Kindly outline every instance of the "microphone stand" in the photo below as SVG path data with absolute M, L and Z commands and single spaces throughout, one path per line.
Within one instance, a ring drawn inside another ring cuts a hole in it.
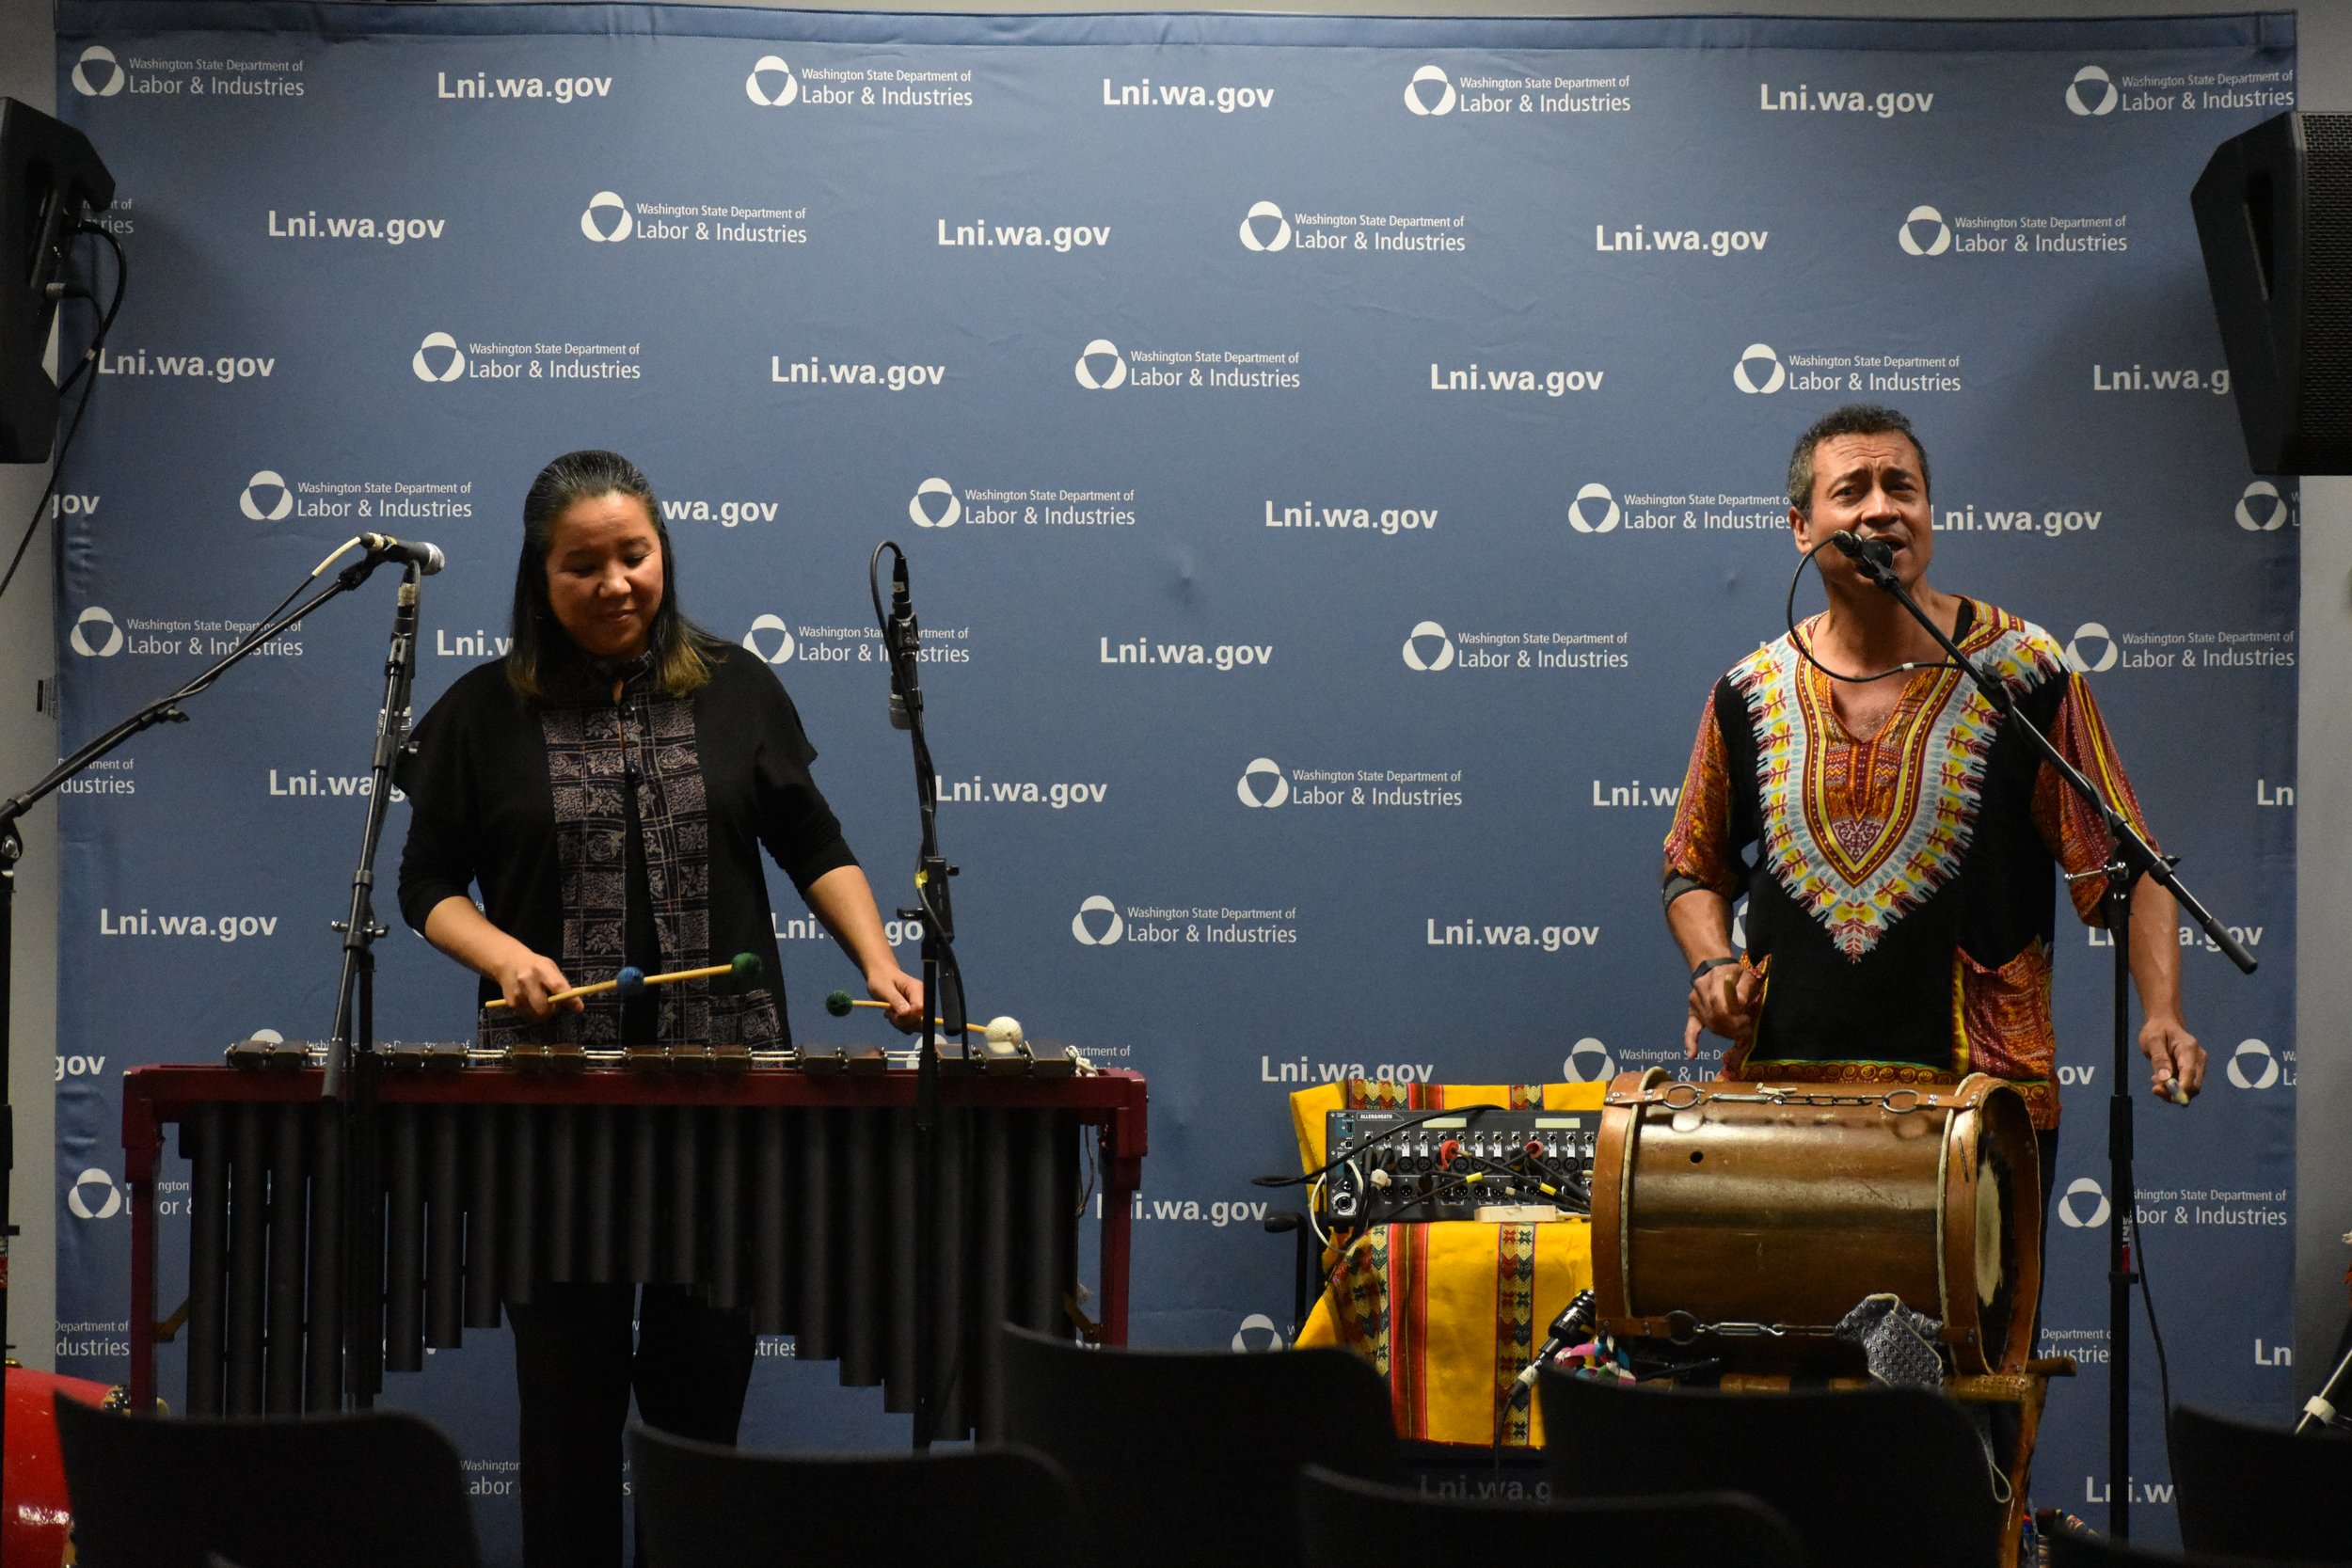
M 2181 908 L 2242 973 L 2253 974 L 2257 961 L 2178 879 L 2169 858 L 2160 855 L 2036 726 L 2025 721 L 2017 725 L 2072 789 L 2099 814 L 2111 838 L 2110 856 L 2105 867 L 2104 915 L 2113 947 L 2112 1061 L 2107 1126 L 2110 1167 L 2109 1259 L 2109 1533 L 2120 1542 L 2129 1539 L 2130 1291 L 2140 1276 L 2132 1268 L 2129 1233 L 2136 1211 L 2133 1162 L 2134 1100 L 2128 1084 L 2130 914 L 2134 883 L 2144 873 L 2171 893 Z M 1867 552 L 1851 555 L 1864 577 L 1893 597 L 1929 633 L 2004 720 L 2016 720 L 2015 705 L 2005 687 L 1979 669 L 1903 589 L 1884 562 Z
M 381 1387 L 382 1335 L 370 1314 L 380 1313 L 382 1249 L 377 1238 L 383 1204 L 377 1138 L 377 1078 L 381 1060 L 375 1049 L 373 1011 L 373 942 L 388 931 L 373 911 L 373 868 L 391 790 L 394 764 L 406 746 L 414 673 L 421 567 L 411 561 L 401 580 L 386 665 L 362 839 L 346 920 L 333 924 L 344 940 L 332 1032 L 325 1062 L 322 1100 L 331 1102 L 326 1117 L 341 1126 L 323 1140 L 322 1167 L 340 1157 L 339 1180 L 346 1199 L 342 1217 L 340 1274 L 330 1259 L 317 1277 L 340 1280 L 344 1299 L 340 1318 L 345 1348 L 341 1386 L 355 1409 L 369 1410 Z M 313 1365 L 323 1383 L 312 1402 L 333 1408 L 323 1390 L 335 1385 L 331 1340 Z M 317 1322 L 336 1323 L 336 1312 L 313 1308 Z
M 174 692 L 147 705 L 75 751 L 32 785 L 0 804 L 0 1350 L 8 1346 L 8 1267 L 10 1240 L 18 1231 L 12 1221 L 13 1108 L 8 1097 L 13 957 L 13 908 L 16 870 L 24 851 L 18 823 L 37 803 L 121 745 L 158 723 L 188 721 L 178 705 L 208 689 L 221 674 L 331 598 L 358 588 L 382 561 L 373 554 L 341 572 L 329 586 L 291 610 L 276 612 L 252 629 L 227 656 Z M 5 1449 L 5 1400 L 0 1400 L 0 1449 Z
M 962 1039 L 963 999 L 952 949 L 954 935 L 948 879 L 959 871 L 940 854 L 936 827 L 937 783 L 925 731 L 918 671 L 919 634 L 909 595 L 906 559 L 899 547 L 888 541 L 877 546 L 868 573 L 886 548 L 896 556 L 891 610 L 882 613 L 878 585 L 873 589 L 892 678 L 891 722 L 911 734 L 921 828 L 915 880 L 920 906 L 898 910 L 900 920 L 919 922 L 925 1006 L 917 1061 L 914 1118 L 915 1257 L 914 1449 L 928 1450 L 936 1437 L 940 1402 L 940 1281 L 939 1030 L 946 1010 L 939 988 L 942 972 L 958 974 L 955 1023 Z

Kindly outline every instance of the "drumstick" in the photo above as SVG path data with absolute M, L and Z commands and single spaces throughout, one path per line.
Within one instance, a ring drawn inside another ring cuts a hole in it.
M 617 990 L 624 998 L 639 997 L 650 986 L 730 975 L 745 978 L 756 976 L 763 967 L 758 956 L 749 953 L 739 953 L 730 963 L 649 975 L 632 967 L 624 966 L 613 978 L 572 988 L 548 995 L 549 1003 Z M 502 997 L 485 1004 L 485 1010 L 510 1006 Z

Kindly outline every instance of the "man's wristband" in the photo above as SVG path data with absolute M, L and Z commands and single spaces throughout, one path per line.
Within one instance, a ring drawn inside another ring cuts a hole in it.
M 1736 956 L 1724 956 L 1704 960 L 1692 969 L 1691 978 L 1694 985 L 1704 976 L 1716 968 L 1736 963 L 1740 961 Z

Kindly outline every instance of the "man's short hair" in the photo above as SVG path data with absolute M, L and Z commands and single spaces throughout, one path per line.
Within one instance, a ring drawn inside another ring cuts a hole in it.
M 1788 494 L 1791 506 L 1802 515 L 1810 516 L 1815 481 L 1814 452 L 1821 442 L 1840 436 L 1899 433 L 1910 441 L 1918 456 L 1922 490 L 1929 489 L 1928 458 L 1923 445 L 1908 419 L 1896 409 L 1873 404 L 1851 404 L 1839 407 L 1820 419 L 1802 435 L 1794 447 L 1788 472 Z

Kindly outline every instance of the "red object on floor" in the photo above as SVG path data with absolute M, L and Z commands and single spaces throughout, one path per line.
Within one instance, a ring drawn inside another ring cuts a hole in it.
M 104 1403 L 111 1390 L 106 1385 L 9 1365 L 6 1371 L 6 1453 L 0 1457 L 0 1561 L 13 1568 L 55 1568 L 66 1560 L 72 1519 L 54 1412 L 54 1401 L 67 1396 L 96 1406 Z

